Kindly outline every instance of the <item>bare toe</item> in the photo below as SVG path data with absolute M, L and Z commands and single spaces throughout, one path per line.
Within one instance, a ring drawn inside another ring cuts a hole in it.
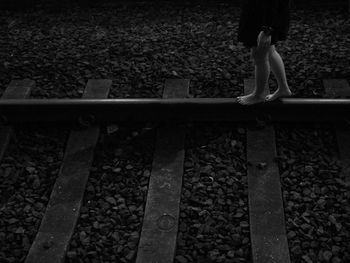
M 272 94 L 270 94 L 265 97 L 265 101 L 270 101 L 272 96 Z
M 238 102 L 242 105 L 250 105 L 259 103 L 264 102 L 264 98 L 262 97 L 251 94 L 248 95 L 240 97 L 239 98 Z

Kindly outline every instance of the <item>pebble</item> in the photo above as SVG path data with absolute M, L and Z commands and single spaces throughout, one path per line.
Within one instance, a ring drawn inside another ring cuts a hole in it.
M 227 256 L 230 258 L 234 258 L 235 256 L 235 251 L 233 250 L 231 250 L 227 252 Z
M 331 262 L 334 263 L 340 263 L 343 261 L 338 257 L 333 257 Z
M 179 255 L 175 257 L 175 260 L 180 263 L 188 263 L 188 261 L 184 256 L 180 255 Z
M 110 197 L 106 197 L 106 201 L 111 204 L 114 205 L 118 204 L 117 203 L 115 199 L 116 198 Z
M 306 263 L 313 263 L 313 262 L 307 255 L 303 255 L 302 258 Z
M 132 250 L 130 251 L 129 251 L 127 255 L 126 254 L 125 258 L 130 261 L 134 258 L 136 254 L 136 250 Z
M 87 252 L 87 255 L 91 257 L 94 257 L 98 255 L 97 252 L 98 251 L 91 251 Z
M 332 256 L 332 252 L 330 251 L 324 251 L 323 254 L 324 259 L 328 262 L 329 262 Z
M 24 232 L 24 231 L 23 227 L 20 227 L 16 229 L 15 233 L 18 234 L 23 234 Z
M 332 246 L 332 253 L 334 254 L 336 254 L 342 249 L 338 246 Z
M 67 253 L 67 257 L 73 259 L 77 258 L 77 252 L 75 251 L 68 251 Z
M 296 255 L 298 255 L 302 254 L 302 251 L 300 246 L 294 246 L 293 248 L 292 246 L 291 252 Z
M 288 232 L 287 237 L 290 239 L 294 238 L 296 235 L 297 234 L 293 231 L 289 231 L 291 232 Z
M 93 221 L 93 226 L 95 229 L 99 229 L 99 224 L 96 220 L 94 223 Z
M 238 128 L 238 130 L 237 130 L 239 134 L 245 134 L 245 129 L 243 128 Z
M 133 166 L 129 164 L 129 166 L 128 164 L 125 168 L 128 170 L 134 169 L 133 168 Z
M 306 166 L 305 167 L 305 172 L 309 173 L 314 171 L 313 167 L 309 165 L 308 165 Z
M 310 245 L 311 245 L 311 247 L 315 248 L 319 246 L 319 242 L 315 241 L 312 241 Z
M 345 197 L 341 193 L 335 178 L 338 173 L 329 171 L 339 169 L 331 163 L 332 158 L 326 153 L 319 154 L 319 148 L 333 150 L 335 144 L 332 137 L 323 135 L 322 129 L 319 129 L 318 134 L 314 140 L 308 135 L 313 133 L 306 131 L 305 133 L 302 127 L 299 139 L 297 135 L 295 140 L 287 137 L 293 134 L 298 134 L 294 129 L 282 131 L 286 138 L 282 138 L 288 142 L 284 147 L 283 153 L 287 156 L 298 156 L 293 166 L 289 169 L 283 168 L 291 173 L 295 170 L 295 174 L 290 183 L 286 183 L 286 179 L 291 176 L 282 179 L 282 183 L 285 187 L 284 188 L 288 193 L 285 197 L 285 203 L 292 201 L 290 209 L 285 211 L 295 220 L 296 225 L 286 223 L 287 230 L 301 229 L 298 234 L 298 238 L 294 239 L 302 248 L 302 253 L 307 255 L 313 260 L 318 257 L 320 249 L 328 249 L 337 242 L 333 239 L 341 237 L 339 233 L 343 233 L 342 226 L 339 222 L 343 222 L 341 217 L 337 216 L 335 211 L 339 211 L 339 207 L 341 207 L 341 200 Z M 291 190 L 304 194 L 300 201 L 292 194 Z M 305 142 L 305 147 L 294 147 L 300 138 Z M 307 244 L 305 239 L 311 240 L 309 249 Z M 307 163 L 304 167 L 300 167 L 299 162 Z M 320 261 L 325 258 L 322 252 L 319 258 Z M 311 256 L 311 246 L 315 256 Z M 317 139 L 322 137 L 322 143 Z M 301 171 L 307 173 L 302 176 Z M 337 195 L 337 201 L 333 196 Z M 328 238 L 333 235 L 334 238 Z M 304 223 L 300 222 L 300 218 Z M 301 218 L 299 213 L 302 213 Z M 288 144 L 291 145 L 290 149 Z
M 35 173 L 37 171 L 35 167 L 26 167 L 27 172 L 33 174 L 31 173 Z
M 19 220 L 15 218 L 12 218 L 8 220 L 9 225 L 10 224 L 13 224 L 19 221 Z

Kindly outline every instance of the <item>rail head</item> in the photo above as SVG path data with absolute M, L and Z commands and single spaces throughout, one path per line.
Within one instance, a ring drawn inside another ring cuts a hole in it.
M 283 107 L 286 105 L 291 105 L 295 106 L 300 105 L 332 105 L 336 106 L 341 105 L 350 105 L 350 98 L 333 99 L 327 98 L 282 98 L 273 102 L 263 103 L 247 106 L 239 104 L 236 98 L 171 98 L 167 99 L 153 98 L 137 98 L 115 99 L 59 99 L 53 98 L 55 99 L 0 99 L 0 110 L 2 107 L 15 106 L 31 106 L 31 105 L 40 107 L 49 106 L 68 106 L 95 105 L 116 105 L 114 106 L 123 105 L 150 105 L 148 106 L 157 105 L 218 105 L 236 105 L 239 107 Z

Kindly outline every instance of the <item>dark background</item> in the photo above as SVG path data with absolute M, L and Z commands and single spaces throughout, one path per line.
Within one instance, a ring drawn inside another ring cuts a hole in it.
M 38 7 L 47 8 L 66 8 L 77 4 L 83 6 L 97 6 L 103 4 L 110 4 L 114 5 L 123 4 L 128 4 L 147 3 L 148 1 L 137 0 L 0 0 L 0 8 L 2 9 L 19 10 Z M 292 6 L 295 8 L 310 8 L 325 7 L 323 8 L 334 7 L 346 8 L 349 6 L 350 0 L 292 0 Z M 187 5 L 206 4 L 212 5 L 214 4 L 227 2 L 231 3 L 235 5 L 239 5 L 245 0 L 177 0 L 171 1 L 167 0 L 157 0 L 153 1 L 149 1 L 153 3 L 158 2 L 169 2 L 183 4 Z

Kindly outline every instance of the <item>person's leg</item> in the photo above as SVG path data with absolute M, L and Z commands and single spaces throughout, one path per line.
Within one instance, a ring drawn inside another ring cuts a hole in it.
M 255 66 L 255 87 L 254 91 L 250 94 L 245 96 L 238 97 L 237 99 L 240 104 L 247 105 L 259 103 L 265 100 L 264 94 L 264 90 L 267 85 L 270 72 L 270 66 L 268 57 L 269 53 L 270 47 L 262 48 L 253 47 L 251 51 Z
M 286 97 L 291 95 L 292 93 L 289 88 L 286 77 L 285 69 L 283 61 L 281 57 L 277 51 L 276 50 L 274 45 L 272 45 L 269 54 L 269 60 L 271 68 L 272 71 L 278 83 L 278 89 L 272 94 L 266 96 L 266 101 L 272 101 L 280 97 Z

